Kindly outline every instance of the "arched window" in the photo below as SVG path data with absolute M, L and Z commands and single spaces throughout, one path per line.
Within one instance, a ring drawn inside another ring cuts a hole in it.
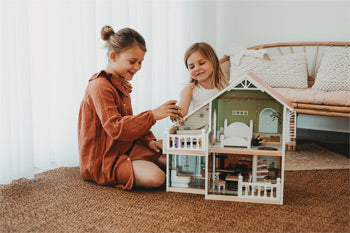
M 278 125 L 278 118 L 274 116 L 276 116 L 276 112 L 274 109 L 270 108 L 265 108 L 267 109 L 262 110 L 259 117 L 259 132 L 266 133 L 277 133 Z

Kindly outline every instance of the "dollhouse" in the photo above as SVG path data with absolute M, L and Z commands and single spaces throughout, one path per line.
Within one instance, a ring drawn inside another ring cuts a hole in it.
M 179 192 L 204 194 L 205 199 L 279 204 L 283 205 L 284 164 L 285 146 L 295 139 L 296 114 L 293 110 L 291 103 L 252 73 L 248 73 L 238 80 L 234 81 L 227 87 L 204 104 L 182 119 L 181 124 L 176 124 L 165 132 L 163 140 L 163 151 L 167 156 L 167 173 L 166 190 L 172 192 Z

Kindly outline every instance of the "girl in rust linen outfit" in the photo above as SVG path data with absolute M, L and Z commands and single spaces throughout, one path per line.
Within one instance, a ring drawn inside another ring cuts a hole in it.
M 172 100 L 152 110 L 146 111 L 137 115 L 133 115 L 130 97 L 132 87 L 129 82 L 140 68 L 146 51 L 145 41 L 141 35 L 133 29 L 127 28 L 121 29 L 116 34 L 110 26 L 104 26 L 101 31 L 101 38 L 107 42 L 109 62 L 107 68 L 93 75 L 90 80 L 80 107 L 78 127 L 78 139 L 80 158 L 80 171 L 83 179 L 93 181 L 101 185 L 111 185 L 130 190 L 133 186 L 144 187 L 158 187 L 164 183 L 165 175 L 160 166 L 165 164 L 165 157 L 161 155 L 162 144 L 156 141 L 150 129 L 159 119 L 180 114 L 176 101 Z

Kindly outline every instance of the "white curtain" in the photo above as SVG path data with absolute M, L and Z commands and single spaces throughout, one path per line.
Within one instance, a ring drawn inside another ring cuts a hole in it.
M 105 67 L 107 62 L 106 51 L 103 47 L 103 42 L 100 37 L 100 30 L 103 25 L 110 25 L 116 30 L 126 27 L 132 27 L 141 33 L 145 38 L 148 50 L 141 70 L 132 81 L 134 88 L 132 94 L 134 114 L 156 107 L 170 99 L 179 99 L 180 90 L 189 78 L 183 62 L 183 55 L 189 45 L 198 41 L 206 41 L 216 47 L 216 1 L 191 1 L 95 0 L 0 0 L 0 7 L 0 157 L 0 184 L 6 184 L 21 177 L 32 178 L 36 172 L 54 168 L 60 166 L 79 166 L 77 138 L 77 120 L 80 103 L 90 76 Z M 151 128 L 157 137 L 161 139 L 164 129 L 170 126 L 170 119 L 164 119 Z

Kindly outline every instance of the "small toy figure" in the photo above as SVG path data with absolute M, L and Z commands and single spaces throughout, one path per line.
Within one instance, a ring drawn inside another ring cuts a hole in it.
M 183 118 L 179 115 L 178 114 L 175 116 L 170 117 L 171 121 L 177 126 L 180 126 L 183 122 Z
M 264 179 L 264 183 L 267 184 L 271 184 L 271 177 L 269 176 L 265 176 Z M 266 190 L 268 193 L 271 192 L 271 187 L 267 187 Z
M 254 146 L 258 146 L 263 143 L 263 137 L 259 134 L 257 134 L 252 140 L 252 145 Z

